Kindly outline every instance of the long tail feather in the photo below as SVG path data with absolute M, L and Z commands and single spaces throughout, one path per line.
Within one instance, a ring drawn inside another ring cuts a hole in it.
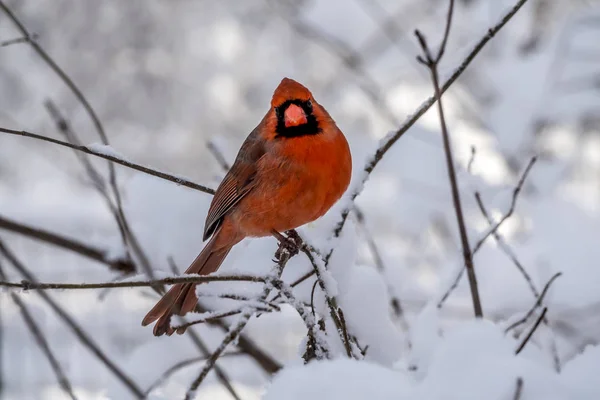
M 147 314 L 142 321 L 142 325 L 145 326 L 157 320 L 158 321 L 153 330 L 155 336 L 160 336 L 166 333 L 169 335 L 174 332 L 170 327 L 170 320 L 172 315 L 184 315 L 194 309 L 198 300 L 195 291 L 196 284 L 185 283 L 187 284 L 175 284 L 157 303 Z M 220 266 L 233 246 L 233 244 L 223 247 L 216 248 L 218 231 L 185 272 L 187 274 L 195 274 L 206 275 L 215 272 Z

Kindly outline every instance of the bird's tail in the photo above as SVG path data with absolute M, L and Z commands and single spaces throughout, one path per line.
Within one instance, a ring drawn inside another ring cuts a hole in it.
M 185 283 L 174 285 L 157 303 L 147 314 L 142 321 L 142 327 L 158 320 L 153 330 L 154 336 L 160 336 L 164 334 L 171 335 L 174 331 L 170 325 L 170 320 L 172 315 L 178 315 L 182 316 L 195 309 L 198 300 L 195 292 L 196 284 L 190 283 Z M 235 243 L 224 246 L 217 246 L 219 233 L 218 231 L 204 248 L 185 272 L 187 274 L 194 274 L 207 275 L 216 271 L 220 266 Z

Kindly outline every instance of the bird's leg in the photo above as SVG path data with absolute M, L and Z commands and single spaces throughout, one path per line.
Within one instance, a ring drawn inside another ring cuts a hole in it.
M 278 249 L 275 254 L 275 259 L 278 260 L 280 259 L 282 249 L 286 249 L 290 253 L 290 257 L 294 256 L 298 254 L 300 249 L 303 244 L 303 241 L 295 230 L 286 231 L 287 237 L 283 235 L 275 230 L 270 231 L 274 237 L 279 241 L 280 245 Z

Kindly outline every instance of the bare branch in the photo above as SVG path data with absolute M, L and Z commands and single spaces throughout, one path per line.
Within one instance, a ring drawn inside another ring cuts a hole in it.
M 509 209 L 496 225 L 491 228 L 477 243 L 474 248 L 474 252 L 478 251 L 479 249 L 490 236 L 497 232 L 497 231 L 506 220 L 511 217 L 515 209 L 518 196 L 521 191 L 523 185 L 532 167 L 535 163 L 538 157 L 532 157 L 525 169 L 517 185 L 513 191 L 510 207 Z
M 551 277 L 548 281 L 544 287 L 542 291 L 531 308 L 526 314 L 523 318 L 515 322 L 505 329 L 505 333 L 506 333 L 524 323 L 532 316 L 536 309 L 540 307 L 550 287 L 555 280 L 562 275 L 562 272 L 558 272 Z
M 523 349 L 529 341 L 532 336 L 539 326 L 544 319 L 548 309 L 549 308 L 545 307 L 540 315 L 525 338 L 519 346 L 515 352 L 517 356 Z
M 421 104 L 419 108 L 402 123 L 398 130 L 383 140 L 381 145 L 371 159 L 365 166 L 364 170 L 366 173 L 362 183 L 366 181 L 372 172 L 392 146 L 406 133 L 435 102 L 438 97 L 432 96 Z M 499 21 L 499 22 L 487 31 L 486 35 L 484 35 L 441 87 L 442 94 L 457 80 L 480 52 L 493 37 L 505 26 L 528 0 L 519 0 Z M 346 222 L 350 208 L 346 208 L 341 214 L 341 218 L 334 230 L 334 236 L 338 237 Z M 358 185 L 356 190 L 351 195 L 352 204 L 361 192 L 363 185 Z
M 74 290 L 91 289 L 114 288 L 151 287 L 168 284 L 191 283 L 219 282 L 228 281 L 237 281 L 263 283 L 266 281 L 266 277 L 250 275 L 210 275 L 206 276 L 196 275 L 187 275 L 185 276 L 165 278 L 156 280 L 134 281 L 91 283 L 40 283 L 33 280 L 24 280 L 19 283 L 13 282 L 0 281 L 0 287 L 16 288 L 26 290 L 63 290 L 67 289 Z
M 514 212 L 517 199 L 527 176 L 537 158 L 533 157 L 528 164 L 523 173 L 519 181 L 513 190 L 513 193 L 509 209 L 505 215 L 500 220 L 497 224 L 496 224 L 478 241 L 473 250 L 473 255 L 475 255 L 481 248 L 487 238 L 496 233 L 501 226 Z M 452 292 L 457 288 L 464 273 L 465 269 L 463 266 L 458 273 L 452 284 L 444 294 L 438 303 L 437 307 L 441 308 Z
M 117 258 L 111 258 L 108 251 L 98 249 L 80 242 L 74 239 L 64 237 L 57 234 L 10 220 L 0 215 L 0 229 L 2 229 L 16 233 L 74 252 L 90 259 L 107 265 L 110 269 L 125 273 L 135 272 L 135 267 L 129 259 Z
M 115 205 L 109 193 L 104 179 L 102 176 L 92 164 L 87 154 L 74 150 L 76 156 L 82 165 L 90 180 L 93 186 L 105 201 L 115 220 L 119 229 L 123 245 L 128 259 L 131 259 L 128 243 L 128 232 L 130 232 L 126 219 L 122 218 L 118 205 Z M 77 145 L 81 145 L 81 142 L 64 116 L 60 112 L 57 106 L 49 99 L 44 102 L 44 104 L 59 131 L 65 137 L 68 142 Z M 151 272 L 151 268 L 145 262 L 143 265 L 147 273 Z M 149 274 L 150 279 L 154 277 Z
M 362 228 L 366 241 L 375 262 L 376 267 L 380 274 L 382 274 L 387 285 L 388 292 L 390 296 L 390 304 L 395 316 L 397 317 L 405 329 L 408 329 L 408 324 L 404 315 L 400 300 L 396 294 L 394 289 L 386 277 L 386 269 L 378 247 L 372 235 L 367 226 L 363 212 L 356 205 L 353 210 L 356 216 L 358 226 Z
M 0 47 L 5 47 L 16 44 L 26 43 L 30 41 L 30 38 L 28 37 L 17 37 L 19 38 L 15 38 L 0 42 Z
M 522 391 L 523 385 L 523 379 L 520 377 L 518 377 L 516 381 L 515 394 L 514 392 L 513 400 L 520 400 L 521 398 Z
M 25 26 L 16 16 L 4 2 L 0 1 L 0 7 L 4 12 L 13 22 L 24 37 L 27 38 L 27 42 L 40 57 L 64 83 L 71 91 L 84 108 L 91 120 L 101 140 L 104 145 L 109 145 L 108 137 L 100 120 L 92 106 L 79 88 L 69 76 L 39 44 L 34 35 L 30 34 Z M 121 195 L 118 187 L 115 168 L 113 164 L 108 162 L 109 180 L 116 203 L 115 208 L 116 218 L 121 230 L 124 243 L 126 245 L 131 235 L 123 234 L 130 231 L 123 209 Z M 146 270 L 151 273 L 151 269 L 147 259 L 142 252 L 139 256 Z M 141 247 L 137 246 L 137 250 L 141 252 Z
M 96 151 L 87 146 L 77 145 L 30 132 L 8 129 L 0 127 L 0 132 L 20 136 L 41 140 L 80 151 L 84 153 L 108 160 L 118 164 L 147 174 L 176 183 L 176 184 L 200 191 L 209 194 L 214 195 L 214 190 L 205 186 L 197 184 L 185 178 L 176 176 L 137 164 L 112 155 Z
M 468 173 L 472 173 L 472 166 L 474 162 L 476 154 L 476 150 L 475 146 L 471 146 L 471 154 L 470 158 L 468 162 L 467 169 Z
M 214 157 L 217 162 L 224 171 L 228 171 L 230 169 L 230 165 L 229 164 L 222 153 L 218 148 L 214 142 L 210 141 L 207 142 L 207 147 L 208 149 Z
M 440 48 L 436 56 L 432 57 L 425 37 L 418 31 L 415 32 L 423 51 L 424 57 L 419 58 L 419 61 L 427 67 L 430 71 L 437 101 L 443 141 L 446 158 L 446 163 L 452 194 L 452 198 L 454 207 L 462 245 L 464 262 L 469 280 L 475 317 L 481 318 L 483 315 L 473 261 L 473 257 L 468 239 L 462 208 L 454 164 L 451 143 L 445 120 L 441 97 L 442 93 L 439 83 L 438 68 L 438 64 L 444 52 L 451 23 L 454 0 L 450 0 L 444 37 Z
M 245 307 L 243 308 L 239 308 L 232 310 L 211 313 L 211 312 L 206 313 L 207 315 L 196 320 L 172 327 L 178 334 L 183 334 L 187 328 L 191 326 L 208 322 L 220 319 L 239 314 L 243 312 Z M 266 312 L 270 311 L 267 307 L 253 307 L 258 311 Z
M 32 316 L 24 302 L 15 294 L 11 292 L 11 298 L 18 307 L 25 323 L 27 327 L 33 336 L 41 351 L 48 360 L 62 390 L 73 400 L 77 400 L 77 397 L 74 395 L 71 383 L 64 372 L 61 366 L 49 345 L 44 335 Z M 4 274 L 0 264 L 0 279 L 6 279 Z
M 143 399 L 144 395 L 142 391 L 133 380 L 120 369 L 118 365 L 111 360 L 65 310 L 64 310 L 44 291 L 37 291 L 42 298 L 59 317 L 73 332 L 85 347 L 86 347 L 118 378 L 130 391 L 135 398 L 139 399 Z M 31 273 L 4 244 L 0 239 L 0 251 L 13 266 L 27 279 L 32 282 L 35 282 L 35 277 Z
M 521 273 L 526 281 L 534 297 L 538 298 L 539 293 L 531 277 L 520 262 L 514 253 L 508 245 L 501 234 L 497 231 L 493 233 L 493 235 L 496 241 L 505 254 L 510 258 L 513 263 Z M 476 201 L 483 215 L 491 226 L 493 226 L 494 222 L 490 215 L 488 213 L 484 205 L 479 192 L 476 192 L 475 195 Z
M 169 368 L 153 383 L 149 386 L 145 393 L 146 397 L 148 397 L 152 391 L 162 385 L 174 374 L 180 370 L 196 363 L 206 361 L 208 357 L 195 357 L 180 361 L 175 364 Z M 245 353 L 237 351 L 224 353 L 219 357 L 222 358 L 232 356 L 246 355 Z

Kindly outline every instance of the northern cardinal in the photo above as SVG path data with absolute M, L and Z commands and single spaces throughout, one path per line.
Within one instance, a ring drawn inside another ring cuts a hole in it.
M 264 237 L 296 228 L 323 216 L 341 196 L 349 185 L 351 174 L 351 154 L 345 137 L 325 109 L 315 101 L 310 91 L 298 82 L 284 77 L 274 92 L 269 110 L 263 119 L 244 141 L 232 166 L 217 189 L 209 209 L 205 224 L 203 240 L 213 236 L 185 273 L 207 275 L 217 270 L 233 246 L 247 237 Z M 157 320 L 153 331 L 156 336 L 174 333 L 169 321 L 172 315 L 184 315 L 194 309 L 198 300 L 195 291 L 196 284 L 175 284 L 148 313 L 142 321 L 143 327 Z

